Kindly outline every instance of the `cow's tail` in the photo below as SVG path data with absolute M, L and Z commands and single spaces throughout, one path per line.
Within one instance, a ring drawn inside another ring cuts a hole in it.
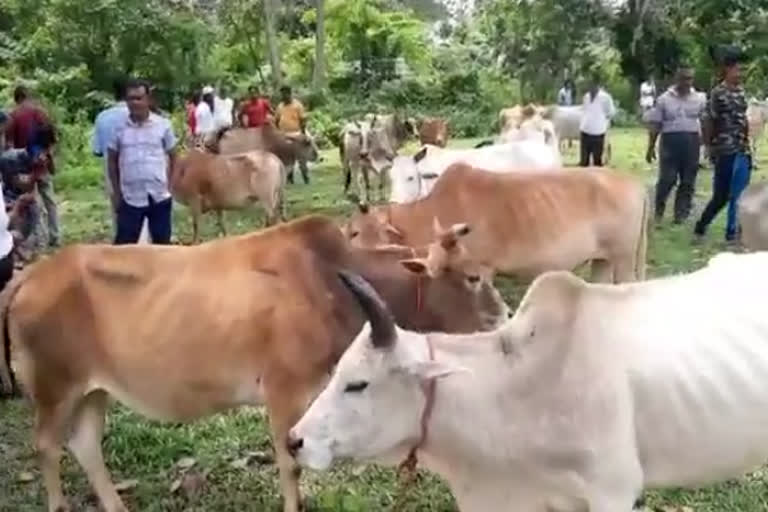
M 0 321 L 2 324 L 0 327 L 0 336 L 2 339 L 2 350 L 0 350 L 0 397 L 11 395 L 16 391 L 15 381 L 11 365 L 11 341 L 8 328 L 8 320 L 10 307 L 15 297 L 25 280 L 27 272 L 23 271 L 12 278 L 0 295 Z
M 641 222 L 636 251 L 635 256 L 635 276 L 638 281 L 643 281 L 646 277 L 648 234 L 649 226 L 650 198 L 647 191 L 643 188 L 643 209 L 641 217 Z

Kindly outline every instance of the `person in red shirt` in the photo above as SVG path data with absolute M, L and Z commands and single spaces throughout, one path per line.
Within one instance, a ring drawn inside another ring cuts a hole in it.
M 188 135 L 189 140 L 193 140 L 194 138 L 196 127 L 196 116 L 195 114 L 197 106 L 201 100 L 200 94 L 194 91 L 190 96 L 190 97 L 186 105 L 186 119 L 188 130 L 187 137 Z
M 48 116 L 38 104 L 33 101 L 27 89 L 20 85 L 14 92 L 14 100 L 17 106 L 11 113 L 9 121 L 6 127 L 6 144 L 8 148 L 37 150 L 35 143 L 41 132 L 49 131 L 54 134 L 54 127 Z M 53 143 L 44 149 L 44 153 L 35 159 L 37 163 L 33 173 L 37 190 L 41 198 L 46 211 L 48 223 L 48 242 L 51 247 L 57 247 L 59 243 L 59 230 L 57 206 L 55 200 L 52 179 L 55 169 L 52 151 Z
M 247 128 L 253 128 L 266 125 L 270 121 L 270 116 L 274 116 L 274 112 L 268 98 L 261 95 L 256 86 L 250 88 L 250 99 L 242 108 L 240 116 L 243 125 Z

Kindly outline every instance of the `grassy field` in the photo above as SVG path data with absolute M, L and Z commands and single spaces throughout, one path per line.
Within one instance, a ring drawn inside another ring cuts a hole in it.
M 272 511 L 281 510 L 276 468 L 269 462 L 271 451 L 266 419 L 261 410 L 252 409 L 223 414 L 192 425 L 165 425 L 148 421 L 117 406 L 110 415 L 105 446 L 106 459 L 116 481 L 128 481 L 125 502 L 134 511 Z M 30 411 L 25 401 L 0 402 L 0 512 L 44 511 L 44 491 L 30 443 Z M 305 471 L 302 486 L 309 499 L 310 511 L 389 511 L 401 490 L 392 471 L 378 467 L 341 466 L 325 474 Z M 101 192 L 99 163 L 86 156 L 68 155 L 58 178 L 64 242 L 109 240 L 109 227 L 105 200 Z M 768 510 L 768 474 L 758 471 L 741 479 L 697 491 L 671 491 L 647 494 L 647 506 L 669 511 L 685 505 L 698 512 L 748 512 Z M 701 267 L 711 255 L 723 249 L 724 211 L 715 223 L 705 244 L 691 247 L 691 225 L 674 226 L 668 221 L 650 232 L 649 275 L 660 276 Z M 350 204 L 341 196 L 341 178 L 336 151 L 326 151 L 324 160 L 312 170 L 312 184 L 288 187 L 288 208 L 291 218 L 314 212 L 341 216 L 350 211 Z M 643 161 L 646 137 L 640 129 L 626 129 L 613 132 L 613 166 L 639 177 L 651 187 L 655 179 L 655 169 Z M 409 490 L 401 511 L 422 511 L 445 512 L 457 510 L 448 489 L 436 478 L 424 473 L 417 485 Z M 95 499 L 79 467 L 67 455 L 64 460 L 64 485 L 75 510 L 95 510 Z M 244 232 L 259 228 L 263 222 L 261 212 L 227 215 L 230 232 Z M 699 173 L 694 215 L 698 215 L 709 196 L 712 172 L 708 167 Z M 175 227 L 178 238 L 187 242 L 191 234 L 190 222 L 183 207 L 175 207 Z M 499 285 L 512 307 L 523 290 L 500 278 Z M 214 218 L 205 219 L 203 233 L 207 239 L 216 236 Z M 570 164 L 576 160 L 576 146 L 565 157 Z M 186 472 L 189 484 L 177 489 L 180 477 Z M 474 141 L 453 141 L 453 146 L 470 146 Z M 768 152 L 764 152 L 760 163 L 768 166 Z

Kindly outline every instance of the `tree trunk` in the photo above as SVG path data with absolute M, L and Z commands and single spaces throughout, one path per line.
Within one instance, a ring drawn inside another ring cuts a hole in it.
M 282 73 L 279 46 L 277 38 L 275 18 L 274 0 L 263 0 L 265 20 L 265 29 L 266 39 L 272 71 L 272 81 L 275 88 L 279 88 L 282 84 Z
M 315 65 L 313 75 L 313 89 L 315 93 L 319 92 L 325 87 L 325 33 L 324 20 L 325 16 L 324 9 L 324 0 L 315 0 L 316 8 L 316 34 L 315 57 Z

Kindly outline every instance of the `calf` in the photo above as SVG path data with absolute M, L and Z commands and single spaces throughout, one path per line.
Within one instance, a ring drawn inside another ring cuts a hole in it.
M 422 120 L 419 126 L 419 140 L 422 145 L 429 144 L 439 147 L 445 147 L 448 139 L 448 124 L 445 119 L 437 118 L 427 118 Z
M 358 189 L 359 197 L 368 203 L 370 199 L 370 176 L 372 172 L 379 176 L 379 196 L 383 199 L 385 175 L 395 156 L 395 151 L 389 141 L 385 125 L 379 121 L 377 116 L 371 115 L 370 120 L 350 122 L 345 125 L 341 134 L 340 156 L 345 177 L 344 193 L 347 194 L 354 176 Z
M 221 234 L 226 235 L 223 214 L 224 210 L 236 210 L 244 208 L 256 199 L 260 202 L 266 213 L 266 226 L 271 225 L 284 218 L 284 203 L 282 199 L 285 182 L 285 167 L 278 157 L 271 153 L 257 150 L 233 155 L 215 155 L 192 148 L 186 156 L 179 159 L 171 180 L 171 192 L 176 200 L 189 207 L 192 216 L 193 230 L 193 244 L 199 241 L 199 219 L 202 214 L 211 211 L 216 211 L 218 223 Z
M 419 334 L 397 327 L 384 301 L 358 276 L 341 274 L 366 311 L 368 322 L 344 354 L 328 384 L 288 435 L 288 447 L 300 463 L 326 470 L 335 459 L 347 458 L 391 464 L 404 459 L 404 469 L 413 468 L 419 459 L 448 483 L 462 512 L 510 511 L 556 511 L 629 512 L 643 488 L 697 487 L 732 478 L 762 465 L 768 455 L 768 320 L 763 307 L 768 299 L 768 253 L 718 256 L 705 268 L 690 274 L 619 286 L 591 285 L 565 271 L 542 274 L 530 287 L 512 319 L 495 332 L 471 335 Z M 727 301 L 712 300 L 727 295 Z
M 225 155 L 238 154 L 256 150 L 266 151 L 275 154 L 283 163 L 287 169 L 292 169 L 297 161 L 314 162 L 319 158 L 318 149 L 312 137 L 306 133 L 284 133 L 271 124 L 268 124 L 257 128 L 226 128 L 219 130 L 211 142 L 207 145 L 207 149 L 214 153 Z
M 638 180 L 607 169 L 590 168 L 564 172 L 552 171 L 493 173 L 461 163 L 451 166 L 438 181 L 428 196 L 415 202 L 364 207 L 345 224 L 345 232 L 353 244 L 367 246 L 388 243 L 423 245 L 433 238 L 433 218 L 452 223 L 468 222 L 474 229 L 466 238 L 466 245 L 471 254 L 483 263 L 501 272 L 531 278 L 547 270 L 571 270 L 588 261 L 592 262 L 593 280 L 620 282 L 644 278 L 647 240 L 648 199 L 645 187 Z
M 404 247 L 370 250 L 351 249 L 333 220 L 314 215 L 244 236 L 222 239 L 195 246 L 70 246 L 30 267 L 0 295 L 3 346 L 13 344 L 19 381 L 36 409 L 35 439 L 50 511 L 68 510 L 60 482 L 59 458 L 65 442 L 87 474 L 106 512 L 126 512 L 103 462 L 101 443 L 109 395 L 148 417 L 169 421 L 188 421 L 243 405 L 266 405 L 274 437 L 285 512 L 299 510 L 298 474 L 285 447 L 288 428 L 295 423 L 365 319 L 351 294 L 335 278 L 341 268 L 363 275 L 394 305 L 394 315 L 401 324 L 419 331 L 443 330 L 466 333 L 495 328 L 507 317 L 508 309 L 488 279 L 476 273 L 466 260 L 458 261 L 449 254 L 429 249 L 426 259 L 414 257 L 419 251 Z

